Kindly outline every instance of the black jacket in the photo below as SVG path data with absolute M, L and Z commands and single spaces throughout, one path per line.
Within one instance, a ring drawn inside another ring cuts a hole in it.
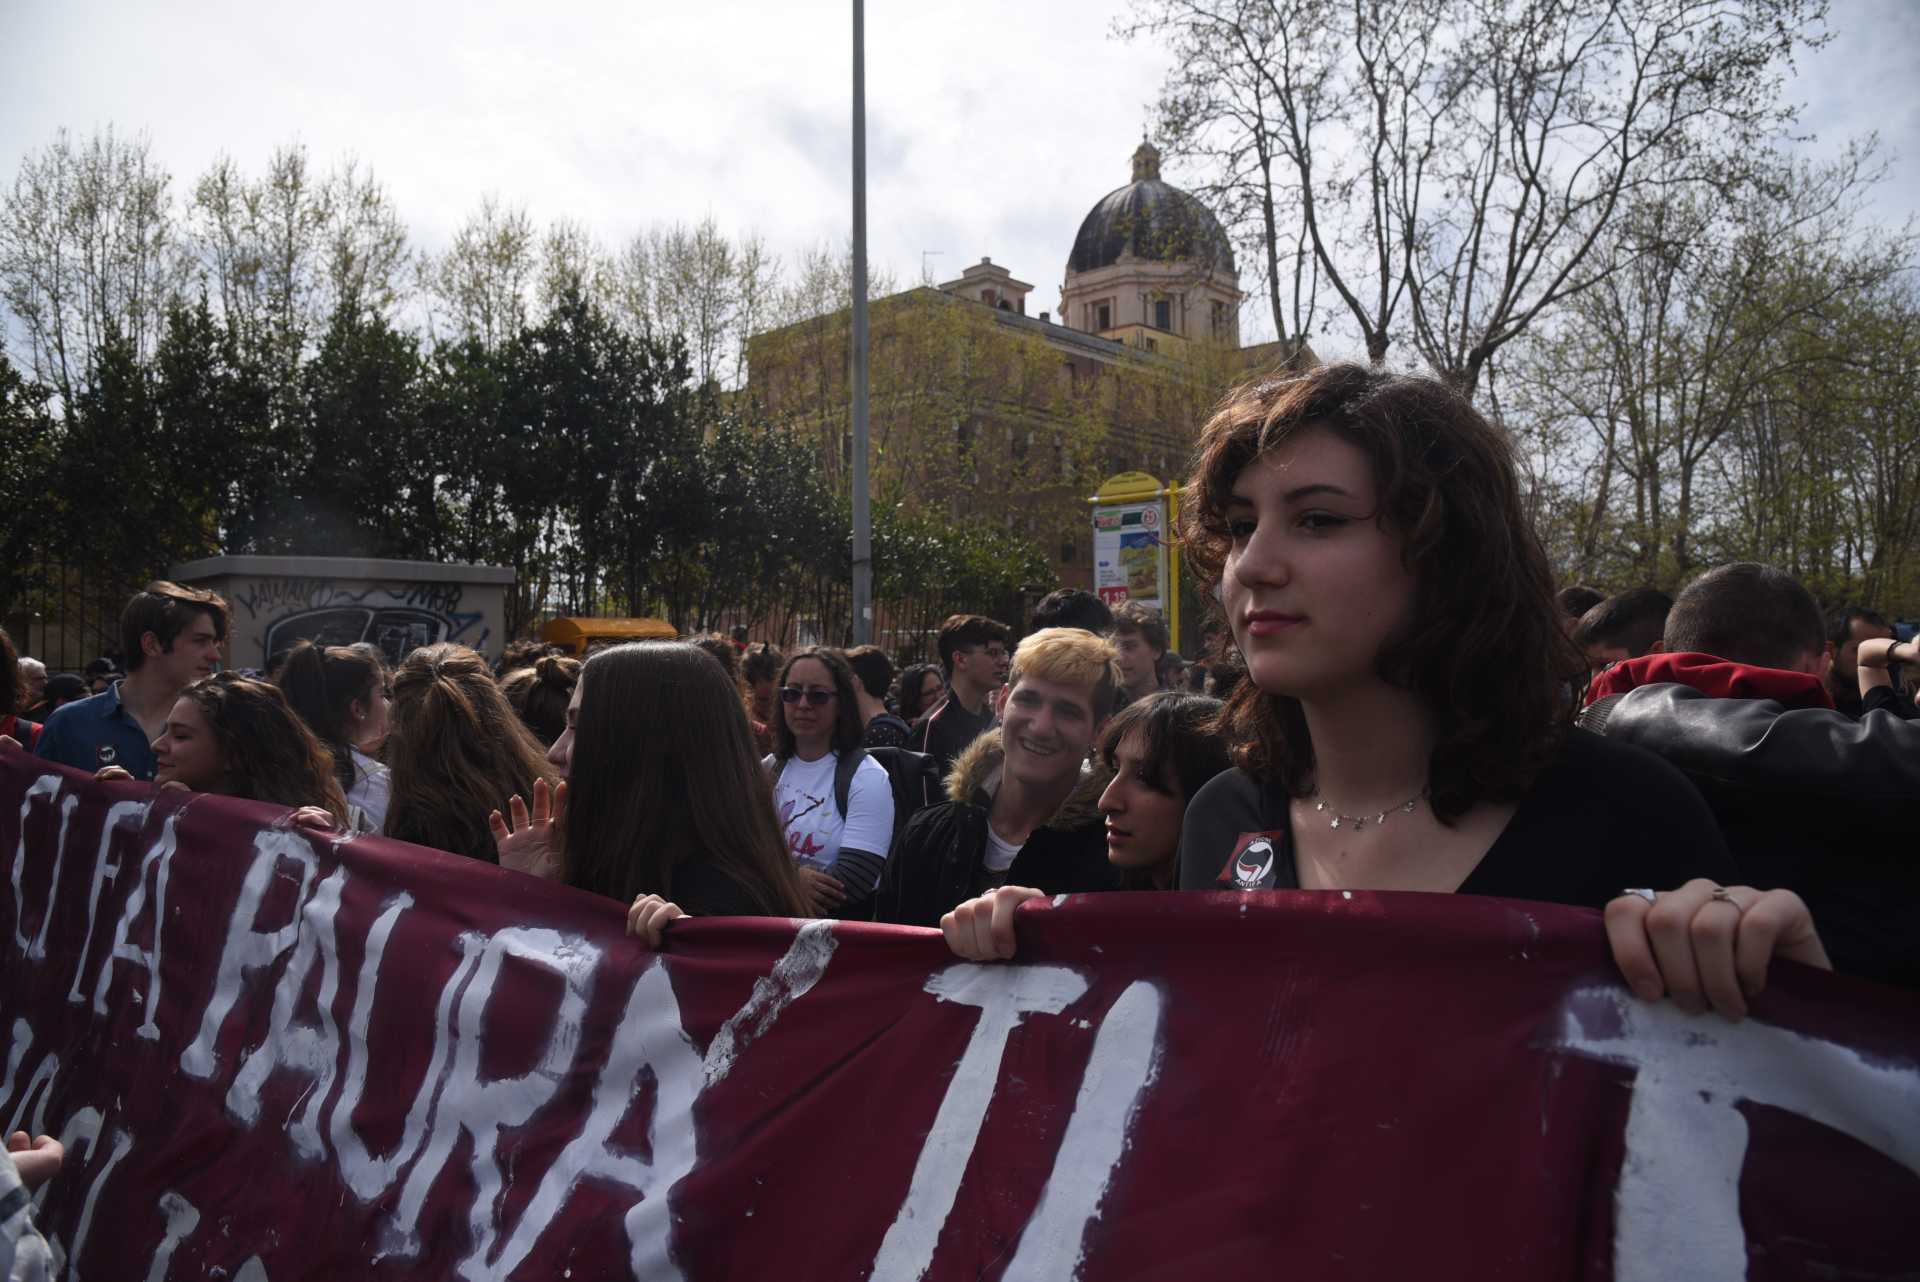
M 1654 684 L 1599 700 L 1582 714 L 1583 726 L 1655 752 L 1687 774 L 1712 806 L 1745 877 L 1756 887 L 1792 889 L 1806 900 L 1837 970 L 1920 989 L 1920 750 L 1920 723 L 1904 721 L 1885 711 L 1870 711 L 1858 720 L 1823 708 L 1787 709 L 1774 700 L 1714 698 L 1683 684 Z
M 888 858 L 877 895 L 875 920 L 936 927 L 942 915 L 974 894 L 984 866 L 989 814 L 1003 759 L 998 729 L 981 736 L 956 759 L 948 780 L 948 801 L 919 811 L 909 822 Z M 1103 767 L 1087 771 L 1057 813 L 1035 830 L 1006 873 L 1005 884 L 1032 886 L 1051 894 L 1114 890 L 1121 884 L 1107 857 L 1104 824 L 1096 805 L 1111 776 Z

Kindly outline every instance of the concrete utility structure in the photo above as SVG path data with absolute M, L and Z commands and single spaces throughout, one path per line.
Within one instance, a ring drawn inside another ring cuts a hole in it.
M 504 595 L 515 579 L 512 568 L 355 558 L 280 556 L 217 556 L 173 566 L 169 576 L 177 582 L 214 591 L 227 600 L 231 613 L 227 661 L 230 667 L 265 670 L 270 656 L 304 639 L 327 645 L 374 643 L 393 665 L 418 646 L 447 641 L 468 646 L 496 661 L 504 644 Z

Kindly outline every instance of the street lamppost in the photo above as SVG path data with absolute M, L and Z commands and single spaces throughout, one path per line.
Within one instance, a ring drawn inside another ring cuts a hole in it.
M 868 461 L 869 440 L 868 403 L 868 322 L 864 58 L 864 0 L 853 0 L 853 101 L 852 116 L 853 196 L 851 408 L 853 438 L 852 483 L 853 543 L 852 560 L 853 639 L 856 646 L 872 642 L 872 572 Z

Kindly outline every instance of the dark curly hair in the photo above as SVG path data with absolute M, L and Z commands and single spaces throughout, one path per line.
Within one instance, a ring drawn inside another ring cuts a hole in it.
M 314 806 L 323 808 L 344 824 L 348 817 L 347 805 L 335 773 L 331 753 L 289 704 L 281 690 L 272 684 L 225 670 L 188 684 L 179 697 L 194 703 L 211 728 L 227 783 L 223 794 L 293 807 Z
M 1548 563 L 1521 505 L 1508 441 L 1467 400 L 1438 380 L 1343 363 L 1320 367 L 1301 377 L 1250 382 L 1227 394 L 1201 433 L 1181 515 L 1181 536 L 1189 563 L 1209 590 L 1220 584 L 1230 544 L 1226 512 L 1240 471 L 1304 430 L 1322 429 L 1363 452 L 1370 464 L 1380 500 L 1374 519 L 1402 542 L 1402 561 L 1415 581 L 1415 604 L 1405 625 L 1384 643 L 1374 663 L 1381 679 L 1416 694 L 1434 719 L 1436 740 L 1429 767 L 1430 802 L 1436 817 L 1450 824 L 1480 801 L 1510 801 L 1524 794 L 1556 750 L 1572 719 L 1564 683 L 1585 667 L 1560 625 Z M 1264 692 L 1249 680 L 1236 689 L 1220 717 L 1239 766 L 1301 798 L 1313 788 L 1314 753 L 1299 700 Z

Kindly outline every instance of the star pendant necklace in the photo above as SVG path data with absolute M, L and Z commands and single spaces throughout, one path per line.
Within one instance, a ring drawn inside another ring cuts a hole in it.
M 1356 832 L 1363 830 L 1370 823 L 1379 827 L 1394 813 L 1411 813 L 1422 799 L 1428 795 L 1429 789 L 1424 785 L 1417 793 L 1397 805 L 1380 811 L 1372 818 L 1344 814 L 1325 799 L 1316 786 L 1312 796 L 1316 813 L 1331 813 L 1330 829 L 1348 828 Z

